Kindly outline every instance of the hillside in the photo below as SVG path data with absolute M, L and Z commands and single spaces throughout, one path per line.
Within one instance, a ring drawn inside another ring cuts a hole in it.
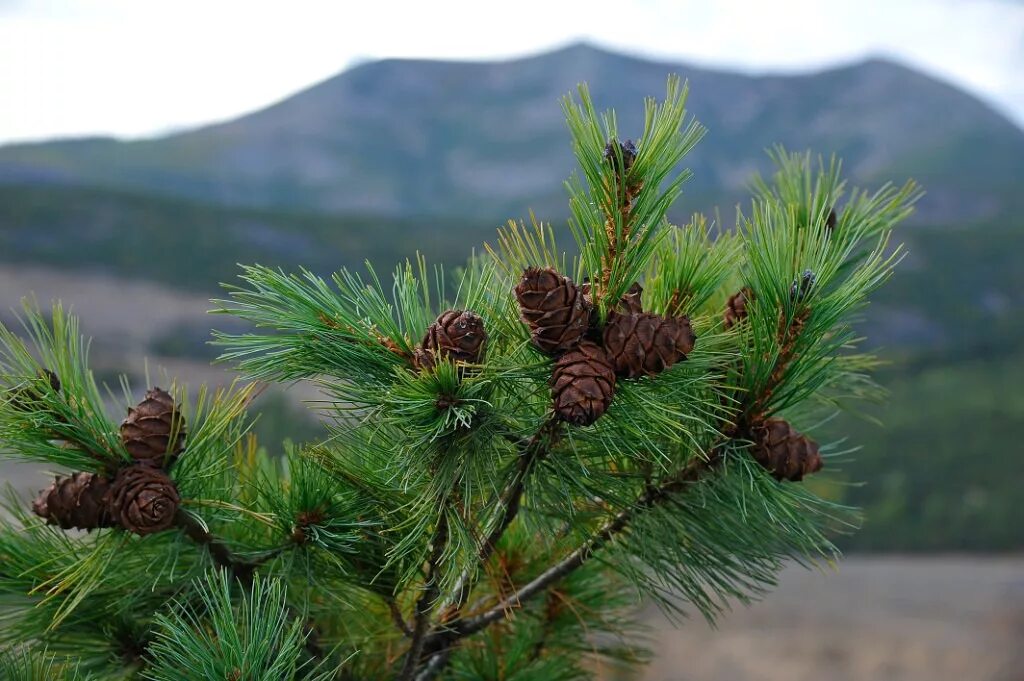
M 531 207 L 544 216 L 559 217 L 566 213 L 560 185 L 573 166 L 558 102 L 581 81 L 592 83 L 597 105 L 617 108 L 622 136 L 638 136 L 642 122 L 641 97 L 661 94 L 667 72 L 677 72 L 691 81 L 693 113 L 709 127 L 709 135 L 689 160 L 696 174 L 689 191 L 700 200 L 684 210 L 734 204 L 752 172 L 764 164 L 762 150 L 775 143 L 841 155 L 854 178 L 870 181 L 914 175 L 930 189 L 920 220 L 970 221 L 993 217 L 1018 204 L 1012 190 L 1024 171 L 1024 132 L 977 100 L 955 88 L 891 62 L 874 60 L 808 75 L 756 76 L 637 59 L 579 44 L 557 51 L 515 61 L 479 63 L 391 60 L 363 64 L 263 110 L 229 122 L 161 138 L 129 142 L 87 139 L 0 148 L 0 183 L 51 183 L 122 188 L 190 198 L 223 205 L 290 209 L 313 213 L 480 217 L 491 221 L 526 215 Z
M 258 262 L 269 266 L 306 267 L 323 275 L 344 267 L 361 267 L 367 259 L 388 272 L 401 259 L 415 256 L 417 249 L 433 262 L 462 263 L 472 247 L 491 237 L 501 221 L 487 223 L 448 218 L 386 218 L 354 215 L 340 216 L 222 207 L 185 200 L 113 190 L 44 185 L 0 186 L 0 262 L 50 265 L 78 271 L 101 272 L 164 283 L 170 287 L 212 293 L 220 282 L 234 278 L 238 263 Z

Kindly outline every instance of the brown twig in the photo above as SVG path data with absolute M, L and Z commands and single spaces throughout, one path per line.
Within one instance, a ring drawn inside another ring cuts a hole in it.
M 385 599 L 393 621 L 397 628 L 407 637 L 412 637 L 413 631 L 409 626 L 397 604 L 394 599 L 389 597 Z
M 442 556 L 448 541 L 448 531 L 447 516 L 442 508 L 432 541 L 431 552 L 427 562 L 424 591 L 416 603 L 415 613 L 410 645 L 405 657 L 402 670 L 397 678 L 401 681 L 409 681 L 414 675 L 426 643 L 431 613 L 439 592 L 440 565 Z
M 479 547 L 476 565 L 483 566 L 490 559 L 502 537 L 519 513 L 526 481 L 535 464 L 545 457 L 556 440 L 562 423 L 551 415 L 530 439 L 525 441 L 518 438 L 511 440 L 520 446 L 520 452 L 512 478 L 501 495 L 498 503 L 502 509 L 500 518 Z M 424 630 L 417 635 L 417 630 L 413 630 L 413 642 L 410 646 L 400 679 L 413 678 L 405 676 L 415 672 L 424 656 L 433 661 L 435 650 L 429 643 L 437 640 L 437 633 L 444 630 L 445 623 L 458 618 L 472 591 L 474 569 L 466 569 L 457 579 L 451 595 L 439 608 L 441 615 L 438 626 L 429 631 Z
M 244 559 L 235 554 L 222 539 L 215 536 L 193 517 L 185 511 L 179 509 L 175 517 L 175 526 L 182 530 L 188 538 L 198 545 L 205 547 L 215 564 L 228 570 L 232 576 L 247 588 L 252 586 L 254 573 L 258 568 L 284 551 L 284 547 L 275 548 L 254 559 Z M 321 659 L 325 657 L 325 652 L 320 643 L 318 633 L 313 623 L 307 621 L 304 626 L 306 634 L 304 646 L 307 653 L 312 659 Z M 303 616 L 288 605 L 289 613 L 297 619 Z
M 517 439 L 513 441 L 520 446 L 520 452 L 513 477 L 500 497 L 498 504 L 502 510 L 501 518 L 481 544 L 476 565 L 483 566 L 489 560 L 504 534 L 517 516 L 519 512 L 527 478 L 535 465 L 547 455 L 557 438 L 562 423 L 552 415 L 529 440 Z M 467 569 L 459 577 L 453 590 L 453 598 L 441 605 L 442 623 L 457 617 L 468 599 L 472 588 L 473 569 Z
M 211 533 L 191 515 L 180 509 L 175 516 L 175 525 L 185 533 L 188 538 L 198 545 L 205 547 L 213 560 L 217 565 L 228 569 L 233 575 L 246 583 L 250 583 L 253 571 L 267 559 L 256 562 L 244 560 L 235 555 L 225 542 Z

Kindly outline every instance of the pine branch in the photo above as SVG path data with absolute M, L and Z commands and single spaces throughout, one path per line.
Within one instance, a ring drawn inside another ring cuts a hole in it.
M 236 579 L 246 588 L 252 588 L 256 570 L 283 552 L 285 548 L 279 547 L 265 553 L 257 559 L 247 560 L 240 557 L 232 551 L 224 541 L 214 535 L 188 513 L 179 509 L 175 517 L 175 525 L 182 530 L 196 544 L 205 547 L 216 564 L 228 570 L 232 577 Z M 324 659 L 325 653 L 319 641 L 319 636 L 314 625 L 306 621 L 303 626 L 304 633 L 303 646 L 306 653 L 311 659 Z M 302 618 L 300 614 L 289 604 L 286 609 L 292 618 Z
M 246 585 L 250 585 L 255 570 L 284 551 L 284 547 L 273 549 L 254 559 L 244 559 L 235 554 L 223 540 L 215 536 L 190 514 L 180 509 L 175 517 L 175 526 L 184 531 L 187 537 L 198 545 L 205 547 L 216 564 L 229 570 L 232 575 Z
M 389 597 L 385 599 L 391 616 L 396 628 L 406 636 L 411 638 L 413 635 L 413 631 L 409 626 L 396 602 L 393 598 Z
M 528 441 L 514 440 L 522 447 L 515 471 L 499 502 L 502 510 L 500 519 L 480 546 L 476 565 L 483 566 L 490 559 L 502 537 L 519 513 L 526 480 L 534 466 L 548 454 L 557 437 L 561 422 L 552 415 Z M 472 591 L 473 567 L 461 573 L 453 590 L 453 597 L 441 605 L 441 627 L 446 622 L 458 617 Z M 414 673 L 425 650 L 429 656 L 433 649 L 427 647 L 429 642 L 436 640 L 437 628 L 430 632 L 418 629 L 421 623 L 418 610 L 416 628 L 412 633 L 413 642 L 407 655 L 401 679 L 410 678 L 405 675 Z M 429 616 L 423 623 L 429 624 Z
M 672 495 L 685 490 L 686 486 L 699 480 L 702 475 L 714 467 L 720 459 L 720 443 L 711 449 L 709 457 L 695 459 L 674 476 L 657 486 L 649 486 L 631 506 L 621 511 L 603 525 L 576 549 L 561 560 L 491 608 L 480 615 L 456 621 L 445 629 L 436 631 L 428 637 L 424 647 L 427 651 L 434 650 L 421 674 L 415 677 L 415 681 L 428 681 L 436 676 L 446 665 L 454 648 L 461 640 L 478 632 L 507 616 L 510 612 L 537 595 L 542 593 L 585 564 L 614 538 L 624 531 L 637 516 Z
M 535 465 L 546 457 L 556 440 L 561 422 L 551 416 L 528 441 L 514 440 L 521 448 L 515 472 L 499 502 L 502 512 L 501 518 L 483 542 L 478 555 L 478 565 L 484 566 L 492 555 L 505 532 L 515 519 L 519 512 L 527 478 Z M 468 569 L 459 576 L 454 589 L 454 603 L 448 602 L 441 609 L 443 621 L 455 618 L 470 596 L 472 585 L 472 569 Z

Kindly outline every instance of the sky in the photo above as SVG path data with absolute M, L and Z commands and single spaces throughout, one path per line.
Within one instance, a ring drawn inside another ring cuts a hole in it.
M 154 135 L 230 118 L 261 108 L 365 60 L 389 57 L 456 59 L 504 59 L 551 49 L 579 40 L 641 56 L 753 72 L 806 72 L 873 56 L 887 56 L 967 89 L 1024 126 L 1024 3 L 1020 0 L 774 0 L 685 0 L 589 1 L 528 0 L 494 3 L 485 0 L 377 1 L 149 0 L 0 0 L 0 143 L 99 134 L 130 138 Z

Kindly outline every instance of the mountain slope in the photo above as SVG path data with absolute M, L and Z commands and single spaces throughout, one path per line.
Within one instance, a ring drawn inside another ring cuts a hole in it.
M 753 76 L 636 59 L 581 44 L 531 58 L 490 63 L 389 60 L 363 64 L 259 112 L 229 122 L 157 139 L 128 142 L 88 139 L 0 148 L 0 183 L 17 184 L 42 182 L 132 188 L 229 205 L 392 216 L 451 215 L 496 218 L 525 215 L 530 208 L 552 217 L 566 214 L 561 183 L 574 167 L 558 99 L 581 81 L 590 82 L 598 106 L 616 108 L 622 136 L 639 136 L 642 122 L 641 97 L 662 94 L 666 75 L 675 71 L 690 80 L 692 110 L 710 131 L 688 162 L 696 173 L 689 191 L 701 199 L 684 210 L 735 203 L 752 171 L 764 167 L 762 150 L 775 143 L 843 156 L 852 175 L 860 180 L 919 178 L 930 190 L 921 219 L 974 220 L 1007 212 L 1014 180 L 1024 174 L 1024 132 L 983 104 L 955 88 L 890 62 L 873 60 L 806 76 Z

